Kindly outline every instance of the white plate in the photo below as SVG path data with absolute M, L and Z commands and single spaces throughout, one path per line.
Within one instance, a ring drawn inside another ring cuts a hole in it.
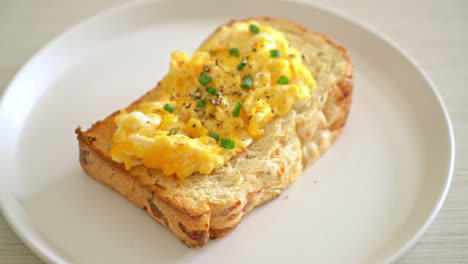
M 429 226 L 442 204 L 451 180 L 454 156 L 454 145 L 451 127 L 446 111 L 436 89 L 419 67 L 392 42 L 374 30 L 336 11 L 305 4 L 263 1 L 231 1 L 223 3 L 213 0 L 192 2 L 138 2 L 113 9 L 80 24 L 46 46 L 20 71 L 7 90 L 0 107 L 2 173 L 1 178 L 1 204 L 4 215 L 18 235 L 44 260 L 52 262 L 91 263 L 199 263 L 263 263 L 267 262 L 352 263 L 379 263 L 395 259 L 413 244 Z M 355 67 L 356 80 L 353 106 L 344 133 L 329 151 L 300 177 L 296 184 L 288 189 L 289 199 L 279 198 L 255 210 L 244 218 L 241 225 L 225 238 L 210 242 L 204 249 L 190 250 L 165 228 L 155 222 L 141 210 L 107 187 L 93 180 L 84 173 L 78 162 L 78 149 L 74 131 L 78 124 L 88 127 L 95 121 L 124 106 L 154 86 L 168 70 L 170 52 L 176 50 L 191 52 L 220 24 L 230 19 L 258 15 L 269 15 L 293 20 L 314 31 L 323 32 L 348 48 Z

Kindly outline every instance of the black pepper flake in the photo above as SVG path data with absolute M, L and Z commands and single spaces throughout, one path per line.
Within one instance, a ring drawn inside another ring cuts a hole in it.
M 202 109 L 195 109 L 193 110 L 202 115 L 206 114 L 204 113 L 206 112 Z
M 220 125 L 219 123 L 216 124 L 218 128 Z
M 231 91 L 231 94 L 234 95 L 238 95 L 240 98 L 241 94 L 240 90 L 234 90 L 236 91 Z
M 212 118 L 216 117 L 213 115 L 215 114 L 210 113 L 209 116 Z
M 204 72 L 210 72 L 210 67 L 208 65 L 204 65 L 203 68 Z
M 266 98 L 269 99 L 271 97 L 267 95 L 266 94 Z
M 301 56 L 304 61 L 305 59 L 305 57 L 303 53 Z
M 209 99 L 209 102 L 214 105 L 220 105 L 221 104 L 221 100 Z
M 196 90 L 198 91 L 193 94 L 189 94 L 190 97 L 194 97 L 196 99 L 200 99 L 201 97 L 201 92 L 200 94 L 199 89 Z
M 217 58 L 215 62 L 216 66 L 219 66 L 219 63 Z
M 255 52 L 258 50 L 255 48 L 253 48 L 252 51 Z
M 186 108 L 190 108 L 191 107 L 191 103 L 189 103 L 189 104 L 184 107 Z
M 193 123 L 192 128 L 196 127 L 196 124 L 194 124 Z
M 275 113 L 275 111 L 273 110 L 271 110 L 271 113 Z

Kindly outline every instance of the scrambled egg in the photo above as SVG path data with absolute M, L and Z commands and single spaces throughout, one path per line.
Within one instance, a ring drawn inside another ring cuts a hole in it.
M 301 55 L 297 49 L 291 47 L 283 34 L 271 27 L 259 25 L 255 20 L 223 27 L 190 57 L 184 52 L 173 52 L 169 72 L 160 84 L 161 93 L 157 100 L 141 103 L 137 109 L 129 113 L 124 109 L 115 119 L 117 126 L 110 155 L 114 161 L 123 162 L 127 170 L 141 164 L 151 168 L 161 169 L 165 175 L 177 175 L 181 180 L 196 172 L 207 174 L 222 166 L 234 156 L 246 151 L 250 143 L 264 133 L 263 127 L 276 117 L 285 115 L 296 101 L 309 98 L 311 90 L 315 85 L 315 81 L 303 63 Z

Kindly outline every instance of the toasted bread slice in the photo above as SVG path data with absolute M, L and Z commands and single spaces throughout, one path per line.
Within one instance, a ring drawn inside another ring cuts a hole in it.
M 317 86 L 313 89 L 311 98 L 295 104 L 292 110 L 285 116 L 274 119 L 265 128 L 265 133 L 248 147 L 248 152 L 233 158 L 223 167 L 208 175 L 195 174 L 181 181 L 174 177 L 164 176 L 161 171 L 140 165 L 127 171 L 122 164 L 113 161 L 109 154 L 112 143 L 112 137 L 116 127 L 114 120 L 117 112 L 96 123 L 84 133 L 79 126 L 76 130 L 79 143 L 81 165 L 89 175 L 118 191 L 160 223 L 168 227 L 184 242 L 191 247 L 203 247 L 209 238 L 213 239 L 224 236 L 236 227 L 244 215 L 256 207 L 279 196 L 283 190 L 295 181 L 305 167 L 309 165 L 321 155 L 340 134 L 346 121 L 351 102 L 353 85 L 353 68 L 345 49 L 324 35 L 310 32 L 301 26 L 285 20 L 263 17 L 251 18 L 265 25 L 269 25 L 284 33 L 290 43 L 302 53 L 304 62 L 316 80 Z M 142 102 L 157 99 L 158 91 L 157 86 L 129 106 L 126 110 L 131 110 Z M 230 21 L 227 27 L 236 21 Z

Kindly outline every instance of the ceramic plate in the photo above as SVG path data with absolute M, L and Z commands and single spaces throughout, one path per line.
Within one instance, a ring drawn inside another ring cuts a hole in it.
M 340 12 L 309 4 L 265 1 L 205 1 L 136 2 L 112 9 L 80 24 L 51 42 L 29 61 L 16 76 L 5 93 L 0 106 L 0 125 L 2 136 L 0 143 L 1 177 L 1 206 L 5 217 L 22 240 L 43 259 L 50 262 L 91 263 L 300 263 L 378 263 L 391 261 L 399 256 L 415 242 L 432 222 L 446 195 L 451 179 L 454 156 L 453 136 L 447 112 L 434 85 L 414 62 L 388 38 Z M 168 71 L 171 51 L 180 50 L 191 53 L 215 28 L 231 19 L 265 15 L 293 20 L 313 31 L 323 32 L 347 48 L 354 64 L 356 78 L 353 104 L 345 131 L 331 149 L 301 176 L 282 196 L 247 215 L 239 226 L 225 238 L 209 242 L 204 249 L 190 249 L 170 232 L 116 192 L 87 176 L 78 163 L 78 147 L 74 130 L 79 124 L 86 128 L 94 122 L 123 107 L 153 87 Z

